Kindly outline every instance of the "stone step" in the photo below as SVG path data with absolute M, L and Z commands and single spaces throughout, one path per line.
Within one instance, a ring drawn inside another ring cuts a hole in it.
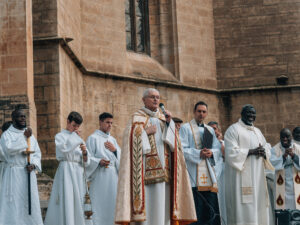
M 39 190 L 40 204 L 43 219 L 44 221 L 45 217 L 47 211 L 48 203 L 50 196 L 52 188 L 53 180 L 52 178 L 44 173 L 39 173 L 41 174 L 37 174 L 38 190 Z

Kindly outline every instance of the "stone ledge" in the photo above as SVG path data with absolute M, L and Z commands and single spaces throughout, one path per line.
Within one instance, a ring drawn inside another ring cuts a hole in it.
M 202 88 L 195 86 L 190 85 L 186 85 L 177 80 L 178 81 L 171 80 L 163 80 L 156 78 L 147 78 L 139 76 L 126 75 L 122 75 L 109 73 L 101 73 L 97 71 L 88 71 L 84 66 L 79 59 L 75 54 L 71 48 L 68 43 L 72 39 L 66 38 L 53 36 L 51 37 L 41 37 L 43 38 L 35 37 L 34 40 L 34 45 L 46 45 L 55 43 L 61 45 L 73 62 L 82 73 L 82 74 L 92 76 L 116 80 L 120 80 L 129 81 L 140 83 L 144 83 L 163 86 L 167 87 L 183 89 L 192 91 L 196 91 L 213 94 L 226 94 L 242 92 L 255 91 L 259 91 L 282 90 L 289 89 L 293 88 L 298 89 L 300 88 L 300 84 L 288 85 L 282 86 L 276 85 L 262 86 L 258 86 L 252 87 L 254 86 L 240 88 L 220 89 L 206 88 Z M 174 77 L 175 80 L 177 79 Z

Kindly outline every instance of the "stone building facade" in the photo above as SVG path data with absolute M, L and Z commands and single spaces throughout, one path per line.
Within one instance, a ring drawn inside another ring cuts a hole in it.
M 261 128 L 268 141 L 274 144 L 278 141 L 280 129 L 284 127 L 292 128 L 300 122 L 300 67 L 298 62 L 300 50 L 300 42 L 298 37 L 300 32 L 300 0 L 146 0 L 142 1 L 132 0 L 0 0 L 0 124 L 10 119 L 10 113 L 16 104 L 24 104 L 28 110 L 30 126 L 34 128 L 43 154 L 44 164 L 53 167 L 55 155 L 54 135 L 65 127 L 67 114 L 73 110 L 80 112 L 84 118 L 82 129 L 84 139 L 98 127 L 98 115 L 105 111 L 113 113 L 115 117 L 112 133 L 121 144 L 123 130 L 131 114 L 142 105 L 141 96 L 146 87 L 155 87 L 161 92 L 162 102 L 176 116 L 188 121 L 193 117 L 193 105 L 201 99 L 209 104 L 209 115 L 206 121 L 215 120 L 220 122 L 223 130 L 238 119 L 242 104 L 251 103 L 257 108 L 257 126 Z M 288 80 L 286 84 L 279 85 L 276 79 L 280 76 Z M 142 26 L 140 18 L 144 18 Z

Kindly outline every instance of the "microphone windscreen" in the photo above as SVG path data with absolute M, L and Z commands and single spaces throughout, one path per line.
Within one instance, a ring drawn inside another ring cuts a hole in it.
M 159 105 L 160 108 L 164 107 L 164 105 L 165 104 L 161 103 Z

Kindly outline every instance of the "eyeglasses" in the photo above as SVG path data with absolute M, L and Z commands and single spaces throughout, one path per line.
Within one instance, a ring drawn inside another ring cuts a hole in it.
M 150 96 L 146 96 L 149 98 L 154 99 L 152 100 L 157 99 L 159 100 L 160 98 L 160 96 L 156 96 L 152 95 Z

